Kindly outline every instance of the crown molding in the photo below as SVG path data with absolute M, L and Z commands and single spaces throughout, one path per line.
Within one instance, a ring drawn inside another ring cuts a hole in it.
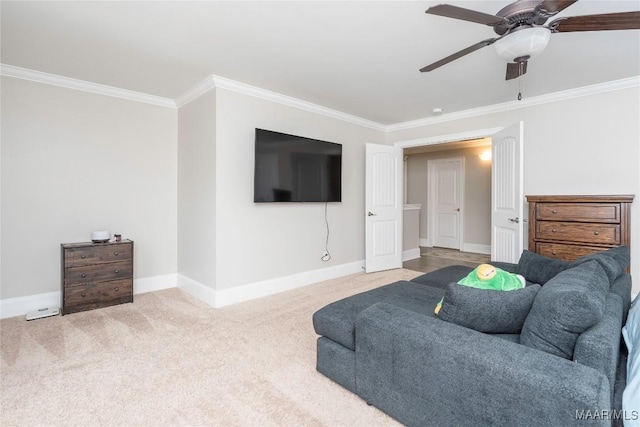
M 271 91 L 214 75 L 209 76 L 174 100 L 119 88 L 89 82 L 4 64 L 0 64 L 0 75 L 68 88 L 108 96 L 170 108 L 180 108 L 212 89 L 220 88 L 251 96 L 344 121 L 386 133 L 497 113 L 603 93 L 631 88 L 640 87 L 640 75 L 624 79 L 587 86 L 529 98 L 519 101 L 513 101 L 445 114 L 437 117 L 431 117 L 388 125 L 386 125 Z
M 114 87 L 47 73 L 23 68 L 5 64 L 0 64 L 0 75 L 10 77 L 67 88 L 97 94 L 150 104 L 168 108 L 176 108 L 176 104 L 174 100 L 170 99 Z
M 398 131 L 452 121 L 524 108 L 586 96 L 637 87 L 640 87 L 640 75 L 628 78 L 566 90 L 524 99 L 520 101 L 513 101 L 460 111 L 436 117 L 427 118 L 404 122 L 386 126 L 386 132 Z
M 151 104 L 169 108 L 179 108 L 197 98 L 212 89 L 220 88 L 251 96 L 319 114 L 384 132 L 386 126 L 378 123 L 305 101 L 253 86 L 214 75 L 209 76 L 174 100 L 90 82 L 4 64 L 0 64 L 0 75 L 77 90 Z
M 387 126 L 382 124 L 309 102 L 268 90 L 215 75 L 210 75 L 192 88 L 176 99 L 176 105 L 179 108 L 192 101 L 212 89 L 223 89 L 292 107 L 355 124 L 361 126 L 384 132 L 386 131 Z
M 178 97 L 177 97 L 175 101 L 177 108 L 181 108 L 183 106 L 193 101 L 199 97 L 203 95 L 208 91 L 216 88 L 215 79 L 215 75 L 210 75 Z

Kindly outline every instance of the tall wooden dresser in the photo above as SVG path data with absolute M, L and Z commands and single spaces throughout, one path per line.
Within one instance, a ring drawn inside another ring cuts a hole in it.
M 571 261 L 588 254 L 622 245 L 630 247 L 630 209 L 634 196 L 630 195 L 563 196 L 538 196 L 530 195 L 525 197 L 529 204 L 529 235 L 528 240 L 529 250 L 545 256 Z
M 133 302 L 133 240 L 124 240 L 120 242 L 94 243 L 74 243 L 61 245 L 62 279 L 62 315 L 130 302 Z

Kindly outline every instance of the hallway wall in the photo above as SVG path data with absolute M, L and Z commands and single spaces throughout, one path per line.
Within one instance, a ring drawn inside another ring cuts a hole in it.
M 455 157 L 464 157 L 465 166 L 463 187 L 464 191 L 463 204 L 464 208 L 463 237 L 463 250 L 475 252 L 482 251 L 489 251 L 491 242 L 490 228 L 491 222 L 491 161 L 481 161 L 478 155 L 491 148 L 488 146 L 462 149 L 448 150 L 408 155 L 407 164 L 407 204 L 421 204 L 420 217 L 420 236 L 421 246 L 428 246 L 432 245 L 428 230 L 428 213 L 429 207 L 428 198 L 428 176 L 427 161 Z

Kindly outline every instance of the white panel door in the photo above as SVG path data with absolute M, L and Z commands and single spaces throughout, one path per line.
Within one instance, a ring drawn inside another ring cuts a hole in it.
M 517 263 L 523 250 L 523 206 L 524 202 L 523 185 L 523 123 L 521 122 L 492 135 L 492 226 L 491 259 L 497 261 Z
M 366 144 L 365 219 L 366 226 L 365 259 L 365 269 L 366 273 L 397 268 L 402 268 L 402 199 L 403 195 L 402 188 L 402 149 L 398 147 L 374 144 Z
M 455 249 L 460 249 L 461 228 L 460 223 L 461 198 L 462 184 L 461 180 L 462 170 L 462 158 L 448 159 L 431 161 L 427 164 L 434 169 L 431 175 L 433 186 L 432 185 L 433 195 L 432 200 L 434 204 L 432 212 L 434 212 L 433 233 L 433 246 Z

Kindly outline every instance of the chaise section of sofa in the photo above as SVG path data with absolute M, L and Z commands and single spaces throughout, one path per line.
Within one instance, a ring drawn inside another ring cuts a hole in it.
M 584 425 L 584 421 L 576 419 L 576 411 L 610 408 L 610 383 L 604 374 L 590 367 L 528 347 L 433 318 L 419 315 L 389 304 L 378 303 L 363 311 L 357 318 L 356 372 L 358 396 L 409 426 L 449 425 L 462 426 L 496 425 L 521 426 L 561 426 Z M 590 425 L 608 425 L 604 420 Z
M 444 290 L 407 281 L 400 281 L 346 298 L 328 305 L 314 314 L 312 319 L 315 330 L 321 336 L 317 342 L 317 370 L 354 393 L 356 392 L 355 383 L 355 325 L 358 314 L 367 308 L 379 302 L 387 302 L 424 316 L 434 316 L 434 310 L 436 305 L 444 295 Z

